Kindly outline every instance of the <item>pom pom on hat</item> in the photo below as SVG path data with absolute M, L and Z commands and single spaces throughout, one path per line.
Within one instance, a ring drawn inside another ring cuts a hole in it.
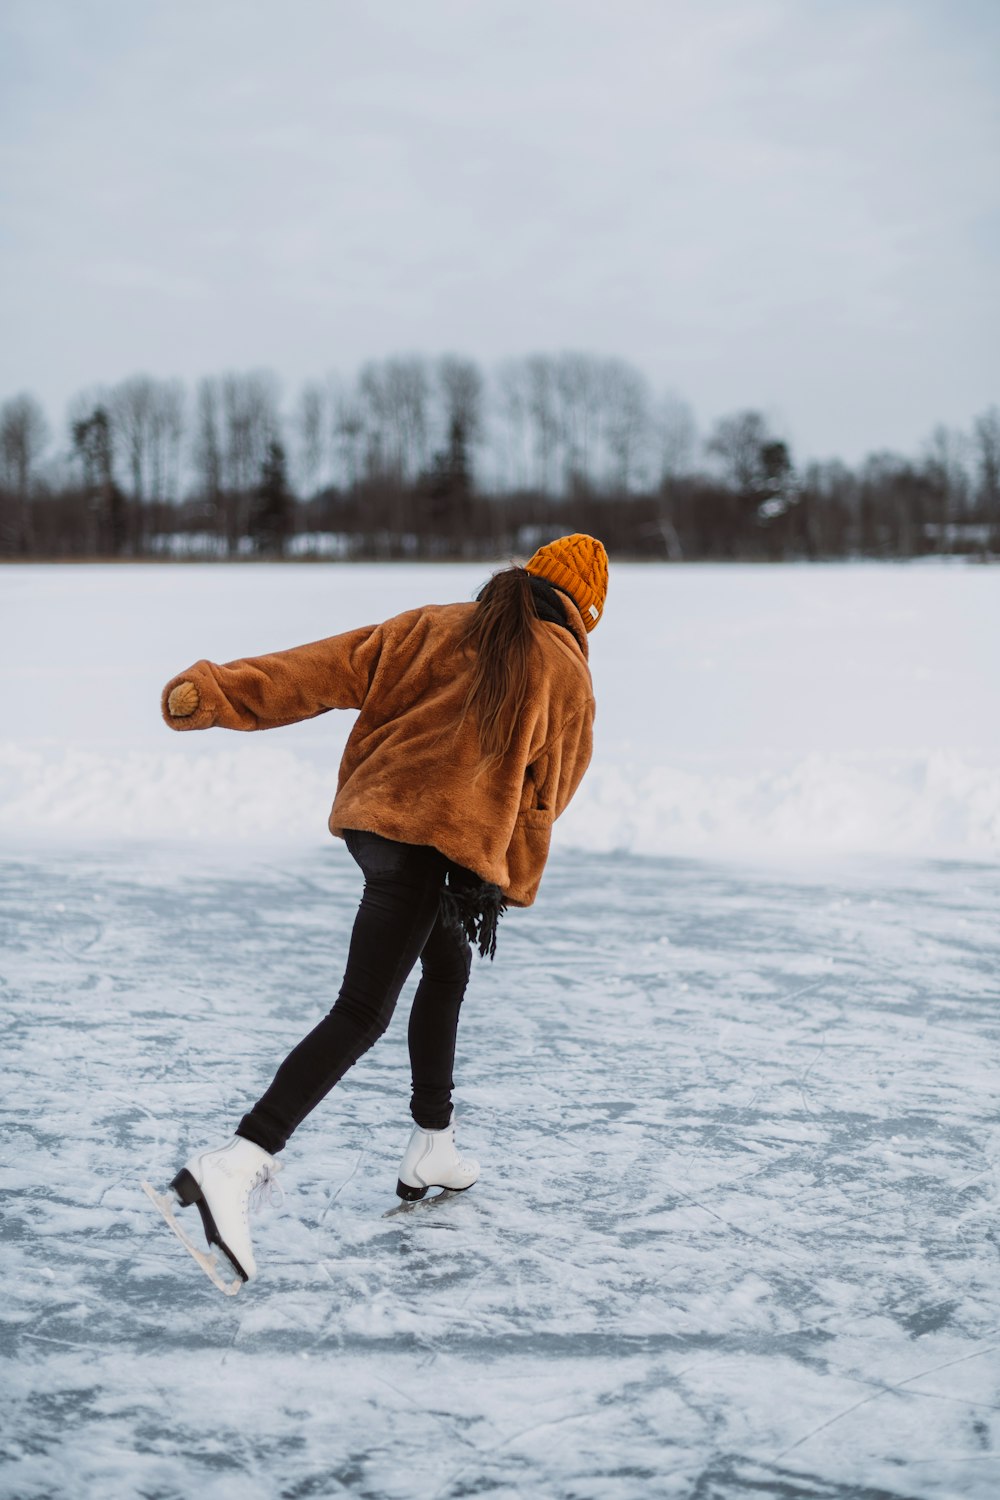
M 602 616 L 608 585 L 608 559 L 606 550 L 600 541 L 586 534 L 575 533 L 558 539 L 539 548 L 525 566 L 528 573 L 547 580 L 570 596 L 579 610 L 587 632 L 592 631 Z

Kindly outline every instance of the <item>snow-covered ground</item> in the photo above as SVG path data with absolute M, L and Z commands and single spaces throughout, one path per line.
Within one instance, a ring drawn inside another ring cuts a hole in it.
M 359 885 L 355 867 L 324 827 L 346 714 L 260 736 L 170 735 L 157 716 L 160 683 L 201 654 L 220 660 L 308 640 L 425 600 L 468 597 L 483 569 L 303 567 L 8 568 L 1 571 L 0 984 L 5 1013 L 0 1260 L 5 1310 L 0 1496 L 231 1500 L 357 1495 L 379 1500 L 538 1495 L 551 1499 L 993 1500 L 1000 1491 L 1000 1140 L 995 1083 L 1000 1055 L 1000 709 L 994 687 L 1000 575 L 986 568 L 614 569 L 608 616 L 591 639 L 601 727 L 594 769 L 564 823 L 536 908 L 503 919 L 497 964 L 477 964 L 459 1035 L 460 1141 L 484 1166 L 470 1194 L 385 1219 L 408 1130 L 405 1015 L 304 1126 L 285 1154 L 285 1204 L 255 1223 L 261 1278 L 230 1301 L 218 1295 L 148 1208 L 136 1178 L 166 1181 L 188 1150 L 229 1129 L 283 1054 L 334 1000 Z
M 951 566 L 690 567 L 614 566 L 606 616 L 590 640 L 599 712 L 594 766 L 557 832 L 557 844 L 598 851 L 763 857 L 859 851 L 994 857 L 1000 853 L 1000 707 L 996 663 L 1000 626 L 1000 570 L 960 564 Z M 301 565 L 236 567 L 183 565 L 0 568 L 0 694 L 0 832 L 158 836 L 321 838 L 350 715 L 334 714 L 262 735 L 170 735 L 158 717 L 161 683 L 202 655 L 221 662 L 317 639 L 425 602 L 471 597 L 489 571 L 480 567 Z

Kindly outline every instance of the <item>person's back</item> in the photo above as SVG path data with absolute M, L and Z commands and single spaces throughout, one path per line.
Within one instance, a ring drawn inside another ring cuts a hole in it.
M 526 692 L 502 755 L 485 764 L 477 719 L 466 710 L 477 659 L 468 637 L 477 605 L 429 606 L 400 615 L 379 626 L 372 679 L 344 753 L 329 829 L 338 835 L 348 828 L 367 829 L 406 843 L 430 845 L 502 890 L 509 905 L 531 905 L 542 875 L 552 822 L 564 809 L 590 759 L 594 703 L 585 632 L 575 606 L 566 599 L 564 626 L 534 618 L 531 624 L 532 648 L 527 655 Z

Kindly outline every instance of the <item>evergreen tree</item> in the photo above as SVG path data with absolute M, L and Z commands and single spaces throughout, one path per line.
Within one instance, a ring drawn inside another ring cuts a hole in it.
M 436 537 L 447 539 L 453 549 L 461 550 L 461 544 L 468 530 L 473 489 L 472 471 L 469 453 L 467 423 L 457 414 L 451 418 L 448 446 L 435 454 L 430 469 L 423 477 L 421 486 L 423 502 L 421 511 L 426 530 Z
M 118 556 L 125 550 L 127 527 L 126 501 L 123 493 L 113 477 L 114 457 L 112 427 L 107 409 L 99 404 L 89 415 L 74 422 L 72 426 L 73 447 L 81 461 L 84 485 L 90 509 L 95 519 L 94 550 Z
M 262 556 L 279 557 L 284 555 L 291 527 L 292 497 L 288 484 L 286 458 L 283 446 L 273 438 L 269 443 L 261 468 L 260 480 L 250 513 L 249 534 L 256 552 Z

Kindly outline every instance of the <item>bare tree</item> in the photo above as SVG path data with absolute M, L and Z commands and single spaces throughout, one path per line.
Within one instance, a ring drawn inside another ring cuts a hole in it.
M 532 428 L 535 469 L 534 481 L 538 491 L 551 493 L 557 489 L 556 462 L 560 433 L 555 360 L 550 356 L 536 353 L 525 360 L 527 396 L 527 408 Z
M 320 382 L 310 381 L 303 386 L 299 396 L 293 420 L 293 429 L 295 440 L 295 457 L 294 470 L 299 493 L 306 498 L 313 496 L 320 487 L 325 466 L 328 423 L 327 413 L 328 389 Z
M 626 361 L 611 359 L 604 362 L 603 373 L 605 437 L 609 459 L 609 479 L 612 487 L 622 494 L 628 493 L 634 483 L 645 478 L 645 468 L 650 430 L 649 389 L 646 379 Z
M 345 488 L 352 492 L 356 489 L 364 471 L 366 425 L 364 408 L 358 390 L 338 389 L 333 397 L 332 434 L 335 450 L 338 455 Z
M 116 456 L 125 464 L 132 501 L 141 503 L 148 493 L 147 482 L 150 465 L 151 434 L 155 396 L 153 379 L 144 375 L 137 375 L 120 382 L 110 393 L 107 405 L 116 436 Z
M 369 361 L 360 368 L 357 381 L 358 404 L 364 424 L 364 470 L 367 480 L 388 477 L 391 471 L 389 427 L 391 422 L 390 405 L 383 370 L 380 363 Z
M 442 405 L 443 431 L 449 435 L 449 442 L 456 425 L 467 448 L 479 442 L 483 435 L 483 403 L 484 387 L 482 374 L 475 362 L 452 355 L 444 355 L 437 363 L 437 383 Z
M 130 511 L 133 550 L 141 552 L 143 548 L 145 505 L 177 499 L 180 471 L 180 458 L 184 434 L 184 392 L 180 382 L 136 375 L 119 383 L 109 394 L 107 407 L 114 431 L 113 446 L 116 458 L 124 467 L 132 505 Z
M 367 429 L 367 465 L 369 477 L 387 479 L 399 484 L 411 483 L 426 465 L 428 446 L 428 404 L 430 385 L 425 362 L 416 356 L 367 362 L 359 372 L 358 389 Z
M 968 468 L 970 444 L 966 434 L 940 423 L 933 431 L 927 444 L 924 471 L 940 498 L 939 521 L 943 528 L 959 520 L 968 505 L 971 494 L 971 479 Z
M 223 470 L 225 486 L 231 493 L 241 495 L 256 487 L 271 442 L 277 437 L 279 429 L 277 381 L 269 372 L 227 373 L 221 378 L 221 397 L 223 420 Z
M 494 384 L 496 393 L 495 406 L 500 451 L 497 456 L 497 471 L 500 488 L 521 492 L 528 488 L 530 469 L 529 444 L 530 422 L 529 412 L 530 402 L 527 371 L 523 359 L 510 359 L 500 363 L 495 375 Z
M 652 424 L 652 443 L 658 456 L 658 492 L 655 519 L 647 525 L 647 534 L 661 538 L 667 557 L 672 561 L 681 561 L 684 553 L 678 522 L 682 498 L 682 482 L 689 477 L 696 439 L 696 427 L 690 407 L 674 394 L 668 392 L 661 399 L 656 409 Z
M 156 381 L 151 438 L 152 460 L 149 482 L 150 495 L 156 501 L 165 502 L 176 501 L 180 495 L 184 444 L 186 432 L 186 394 L 182 383 L 177 380 Z
M 388 361 L 388 384 L 394 418 L 399 435 L 398 446 L 400 474 L 408 481 L 413 481 L 426 466 L 428 456 L 430 379 L 424 359 L 416 357 Z
M 32 512 L 32 494 L 40 461 L 49 440 L 49 430 L 42 408 L 33 396 L 23 393 L 4 403 L 0 410 L 0 487 L 12 497 L 15 507 L 10 549 L 16 554 L 29 555 L 34 549 L 34 532 Z
M 977 500 L 990 524 L 1000 532 L 1000 408 L 992 406 L 975 419 L 973 426 L 973 443 L 977 474 Z M 1000 542 L 1000 534 L 994 540 Z
M 559 406 L 558 424 L 562 447 L 564 490 L 570 494 L 582 494 L 592 490 L 596 478 L 595 457 L 600 435 L 600 420 L 604 396 L 601 361 L 590 355 L 577 352 L 563 352 L 556 361 L 555 382 Z
M 669 391 L 660 400 L 654 416 L 654 438 L 658 459 L 658 471 L 661 484 L 673 482 L 690 472 L 697 441 L 697 428 L 690 405 Z
M 758 487 L 762 474 L 761 454 L 763 447 L 772 440 L 764 416 L 758 411 L 746 410 L 719 419 L 706 445 L 706 453 L 720 460 L 725 482 L 735 491 L 745 495 L 752 494 Z
M 231 554 L 238 549 L 239 539 L 247 534 L 250 508 L 272 444 L 280 439 L 280 425 L 277 382 L 271 372 L 260 371 L 243 374 L 228 373 L 221 378 L 220 387 L 223 437 L 222 458 L 223 489 L 226 505 L 226 529 L 228 550 Z
M 207 516 L 217 537 L 221 540 L 225 538 L 226 528 L 223 482 L 223 455 L 222 410 L 220 383 L 216 377 L 205 377 L 199 383 L 196 391 L 194 437 L 192 460 L 198 486 Z
M 193 463 L 201 495 L 214 528 L 229 553 L 237 552 L 240 538 L 247 534 L 249 514 L 272 443 L 281 440 L 277 381 L 266 371 L 234 373 L 201 379 L 196 392 L 193 452 Z

